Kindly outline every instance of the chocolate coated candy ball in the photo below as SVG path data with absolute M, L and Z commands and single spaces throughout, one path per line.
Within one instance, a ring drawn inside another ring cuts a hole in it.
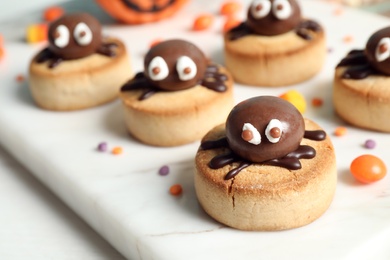
M 295 0 L 253 0 L 248 10 L 247 19 L 247 25 L 257 34 L 261 35 L 270 36 L 282 34 L 288 32 L 292 30 L 298 25 L 301 20 L 300 8 L 298 4 Z
M 390 75 L 390 27 L 386 27 L 374 33 L 369 39 L 366 45 L 365 53 L 368 60 L 372 67 L 381 72 L 387 75 Z
M 70 59 L 76 59 L 88 56 L 96 52 L 102 43 L 101 28 L 99 21 L 92 16 L 86 13 L 75 13 L 73 14 L 66 14 L 50 24 L 48 32 L 49 48 L 52 52 L 60 58 L 67 60 Z
M 247 161 L 260 163 L 269 160 L 283 157 L 289 153 L 295 151 L 299 146 L 305 131 L 305 127 L 303 118 L 299 111 L 290 103 L 280 98 L 271 96 L 262 96 L 252 98 L 242 102 L 235 106 L 229 115 L 226 124 L 226 134 L 229 145 L 232 151 Z
M 195 86 L 203 79 L 207 65 L 207 59 L 201 50 L 193 44 L 182 40 L 170 40 L 162 42 L 150 49 L 144 60 L 145 74 L 152 84 L 158 88 L 171 91 L 186 89 Z

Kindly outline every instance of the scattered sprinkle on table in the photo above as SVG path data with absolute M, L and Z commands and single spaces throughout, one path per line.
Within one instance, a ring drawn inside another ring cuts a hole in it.
M 194 31 L 199 31 L 208 29 L 212 25 L 214 18 L 211 14 L 202 14 L 195 18 L 192 29 Z
M 353 36 L 349 35 L 347 35 L 343 37 L 343 42 L 345 43 L 349 43 L 353 42 L 353 38 L 354 40 Z
M 165 165 L 161 167 L 158 172 L 160 174 L 158 175 L 164 176 L 168 175 L 170 171 L 169 166 Z
M 228 1 L 224 3 L 223 3 L 220 8 L 220 14 L 222 15 L 231 16 L 235 14 L 239 11 L 240 11 L 241 7 L 242 7 L 240 3 L 235 1 Z
M 98 144 L 97 150 L 101 152 L 103 152 L 107 151 L 107 147 L 108 147 L 106 142 L 102 142 Z
M 363 183 L 371 183 L 379 180 L 385 177 L 387 170 L 386 166 L 383 161 L 379 158 L 373 155 L 366 154 L 358 157 L 353 160 L 350 166 L 350 171 L 353 176 L 359 181 Z
M 370 149 L 374 149 L 376 146 L 376 142 L 374 140 L 370 139 L 369 139 L 365 141 L 364 146 L 365 148 Z
M 112 154 L 117 155 L 124 153 L 123 152 L 123 148 L 118 146 L 116 148 L 115 146 L 112 150 Z
M 317 107 L 321 107 L 323 104 L 323 100 L 320 98 L 313 98 L 312 101 L 312 106 Z
M 345 127 L 339 126 L 341 127 L 337 127 L 335 130 L 334 135 L 336 136 L 340 136 L 338 137 L 346 135 L 347 131 L 347 128 Z
M 64 14 L 64 10 L 62 7 L 58 6 L 53 6 L 45 9 L 43 15 L 43 19 L 48 22 L 54 21 L 55 20 Z
M 179 184 L 174 184 L 176 185 L 172 185 L 169 190 L 170 194 L 174 196 L 178 196 L 181 195 L 183 190 L 181 185 Z
M 24 75 L 20 74 L 18 74 L 15 78 L 16 81 L 19 82 L 23 82 L 25 79 Z

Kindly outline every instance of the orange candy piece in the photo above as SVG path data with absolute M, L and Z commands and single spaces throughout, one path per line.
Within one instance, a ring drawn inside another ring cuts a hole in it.
M 183 190 L 181 185 L 180 184 L 176 184 L 171 186 L 169 191 L 171 195 L 177 196 L 181 194 Z
M 238 19 L 234 18 L 231 17 L 227 19 L 223 27 L 223 32 L 225 33 L 231 29 L 239 25 L 242 22 Z
M 64 13 L 64 9 L 58 6 L 53 6 L 53 7 L 46 8 L 43 14 L 43 19 L 48 22 L 54 21 L 55 20 L 62 16 Z
M 112 150 L 112 154 L 117 155 L 124 153 L 123 152 L 123 151 L 122 147 L 114 147 Z
M 227 2 L 226 2 L 221 5 L 220 12 L 221 15 L 226 15 L 230 16 L 233 15 L 238 12 L 241 8 L 241 4 L 237 2 L 233 1 L 229 1 Z
M 192 29 L 195 31 L 199 31 L 207 29 L 211 26 L 214 20 L 214 18 L 212 15 L 208 14 L 205 14 L 198 16 L 194 21 Z
M 334 135 L 337 136 L 342 136 L 346 135 L 347 131 L 347 128 L 345 127 L 337 127 L 335 130 Z
M 33 24 L 28 26 L 27 28 L 26 37 L 26 41 L 29 43 L 36 43 L 44 41 L 48 40 L 47 39 L 48 25 L 43 23 L 41 24 Z
M 353 160 L 350 166 L 350 170 L 353 176 L 359 181 L 363 183 L 371 183 L 379 180 L 385 177 L 387 170 L 386 166 L 383 161 L 379 158 L 373 155 L 366 154 L 358 157 Z
M 312 101 L 312 105 L 315 107 L 319 107 L 323 105 L 323 100 L 320 98 L 313 98 Z

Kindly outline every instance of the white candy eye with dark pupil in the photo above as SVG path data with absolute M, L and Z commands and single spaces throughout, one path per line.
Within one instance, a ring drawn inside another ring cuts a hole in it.
M 197 67 L 195 63 L 192 59 L 187 56 L 181 56 L 178 60 L 177 62 L 176 69 L 178 73 L 180 80 L 185 81 L 193 79 L 196 76 L 197 72 Z
M 271 9 L 271 2 L 268 0 L 256 0 L 252 2 L 250 9 L 252 16 L 256 19 L 260 19 L 268 15 Z
M 389 37 L 385 37 L 380 40 L 376 48 L 375 55 L 377 62 L 381 62 L 389 58 L 390 56 L 390 39 Z
M 163 58 L 159 56 L 157 56 L 153 58 L 149 64 L 148 69 L 148 74 L 150 79 L 154 81 L 157 81 L 165 79 L 169 74 L 169 70 L 167 64 Z
M 271 143 L 275 143 L 279 142 L 283 132 L 283 127 L 281 122 L 277 119 L 272 119 L 267 126 L 265 132 L 265 134 L 267 138 Z
M 288 0 L 275 0 L 273 3 L 273 12 L 277 19 L 282 20 L 288 19 L 291 15 L 292 13 L 292 9 L 291 5 Z
M 261 142 L 261 136 L 257 129 L 251 124 L 249 123 L 245 123 L 243 126 L 242 130 L 241 137 L 244 141 L 246 141 L 255 145 L 259 145 Z
M 64 25 L 59 25 L 55 30 L 53 34 L 54 41 L 54 45 L 60 48 L 63 48 L 67 46 L 69 42 L 69 32 L 68 28 Z
M 91 29 L 85 23 L 81 22 L 82 23 L 77 24 L 74 30 L 74 35 L 73 35 L 76 41 L 79 45 L 84 46 L 89 45 L 92 41 L 93 37 Z

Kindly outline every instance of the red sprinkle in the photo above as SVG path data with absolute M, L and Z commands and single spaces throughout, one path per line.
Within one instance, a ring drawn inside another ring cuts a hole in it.
M 24 75 L 20 74 L 18 74 L 15 79 L 17 82 L 23 82 L 25 79 Z
M 181 195 L 183 190 L 181 185 L 179 184 L 174 184 L 176 185 L 172 185 L 169 190 L 170 194 L 174 196 L 178 196 Z
M 313 98 L 312 101 L 312 106 L 317 107 L 319 107 L 323 105 L 323 100 L 320 98 Z

